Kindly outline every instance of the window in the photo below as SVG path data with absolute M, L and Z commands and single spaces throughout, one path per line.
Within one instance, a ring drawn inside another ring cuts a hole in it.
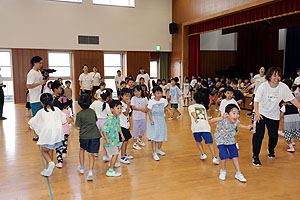
M 104 78 L 106 85 L 107 88 L 109 88 L 113 89 L 114 93 L 113 92 L 114 97 L 116 94 L 116 90 L 115 83 L 114 79 L 117 73 L 117 70 L 122 70 L 122 53 L 104 53 Z
M 3 79 L 3 84 L 7 86 L 3 88 L 6 102 L 7 101 L 12 101 L 14 97 L 13 84 L 13 79 L 12 66 L 11 55 L 11 51 L 9 50 L 0 50 L 0 66 L 1 70 L 0 73 Z
M 157 60 L 153 60 L 151 61 L 150 62 L 150 75 L 151 83 L 152 85 L 152 80 L 157 81 L 158 77 L 159 78 L 158 62 Z
M 82 3 L 82 0 L 51 0 L 54 1 L 58 1 L 65 2 L 69 2 Z
M 67 79 L 71 79 L 72 77 L 72 73 L 71 56 L 71 52 L 48 52 L 48 65 L 49 69 L 53 69 L 58 70 L 50 75 L 50 79 L 56 79 L 60 77 L 66 80 Z
M 135 7 L 135 0 L 93 0 L 93 3 L 96 4 L 105 5 L 116 6 L 131 7 Z

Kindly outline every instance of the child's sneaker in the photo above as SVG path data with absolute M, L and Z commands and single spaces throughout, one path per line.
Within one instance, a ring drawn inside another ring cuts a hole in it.
M 125 157 L 128 159 L 133 159 L 134 157 L 130 155 L 125 154 Z
M 57 169 L 58 168 L 62 168 L 63 167 L 63 163 L 60 162 L 56 164 Z
M 267 149 L 268 154 L 268 158 L 271 159 L 275 159 L 275 152 L 274 151 L 272 152 L 269 151 L 269 149 Z
M 242 173 L 241 175 L 240 171 L 238 174 L 238 171 L 235 175 L 235 178 L 241 182 L 247 182 L 247 181 L 243 175 Z
M 67 154 L 66 153 L 62 153 L 62 157 L 65 158 L 67 157 Z
M 55 164 L 52 160 L 51 163 L 50 161 L 48 165 L 48 169 L 47 169 L 45 174 L 47 175 L 45 176 L 51 176 L 54 168 L 55 168 Z
M 219 110 L 217 109 L 215 109 L 215 112 L 219 112 Z
M 155 152 L 158 154 L 162 156 L 165 156 L 167 154 L 164 152 L 160 149 L 159 149 Z
M 78 168 L 77 168 L 79 173 L 82 174 L 84 174 L 84 167 L 82 166 L 78 166 Z
M 139 147 L 137 143 L 134 143 L 133 148 L 133 149 L 137 150 L 141 150 L 142 148 L 140 146 Z
M 103 156 L 103 161 L 105 162 L 109 162 L 110 160 L 110 158 L 106 156 Z
M 181 112 L 177 117 L 177 119 L 180 119 L 182 116 Z
M 293 139 L 292 137 L 291 141 L 293 146 L 297 145 L 296 144 Z
M 120 162 L 124 164 L 130 164 L 130 161 L 126 159 L 128 158 L 124 157 L 121 157 Z
M 142 146 L 145 146 L 145 143 L 139 138 L 138 137 L 137 142 L 138 144 Z
M 208 157 L 207 156 L 204 152 L 201 156 L 201 160 L 204 160 Z
M 215 165 L 219 165 L 219 161 L 217 157 L 213 157 L 213 159 L 212 160 Z
M 168 118 L 168 120 L 173 120 L 173 117 L 169 117 L 171 118 Z
M 288 152 L 293 153 L 295 152 L 295 150 L 292 144 L 289 144 L 288 146 L 289 148 L 287 150 Z
M 253 157 L 252 161 L 253 165 L 258 167 L 262 165 L 258 157 L 259 156 L 253 156 Z
M 87 181 L 92 181 L 93 179 L 93 172 L 94 171 L 90 170 L 89 169 L 87 177 Z
M 94 156 L 97 157 L 98 157 L 98 153 L 94 153 Z
M 222 170 L 221 168 L 220 172 L 219 179 L 224 181 L 226 178 L 226 170 Z
M 119 173 L 113 170 L 113 171 L 108 170 L 106 174 L 106 176 L 111 177 L 116 177 L 121 176 L 121 173 Z
M 160 159 L 158 155 L 156 154 L 158 153 L 153 153 L 153 158 L 155 161 L 159 161 Z
M 280 135 L 284 137 L 285 135 L 283 134 L 285 133 L 279 130 L 278 131 L 278 135 Z
M 236 145 L 236 147 L 239 151 L 239 146 L 237 142 Z
M 39 173 L 43 176 L 46 176 L 46 169 L 44 169 L 44 170 Z

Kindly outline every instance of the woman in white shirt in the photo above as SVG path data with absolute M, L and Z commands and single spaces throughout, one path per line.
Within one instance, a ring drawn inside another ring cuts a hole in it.
M 146 73 L 144 67 L 140 67 L 139 72 L 138 76 L 137 74 L 136 82 L 138 83 L 140 82 L 140 78 L 143 77 L 145 81 L 145 85 L 147 86 L 147 90 L 149 91 L 151 86 L 150 85 L 150 77 L 148 73 Z
M 282 73 L 281 69 L 276 67 L 271 67 L 267 72 L 266 77 L 267 81 L 261 84 L 257 90 L 254 100 L 255 122 L 256 124 L 255 131 L 252 142 L 253 144 L 253 159 L 252 161 L 254 166 L 261 166 L 261 163 L 259 159 L 259 155 L 263 138 L 265 131 L 265 125 L 268 129 L 269 140 L 268 151 L 268 158 L 275 159 L 275 152 L 274 150 L 277 144 L 278 138 L 278 130 L 280 118 L 280 109 L 279 104 L 281 101 L 290 102 L 297 107 L 300 108 L 300 103 L 297 101 L 288 87 L 288 86 L 281 82 Z
M 90 72 L 91 78 L 92 76 L 93 84 L 92 94 L 96 93 L 94 92 L 96 91 L 101 87 L 99 86 L 100 84 L 101 75 L 98 71 L 97 66 L 93 66 L 93 72 Z
M 88 65 L 83 65 L 82 70 L 83 68 L 83 72 L 84 73 L 80 74 L 79 79 L 79 83 L 81 91 L 81 94 L 84 94 L 85 93 L 91 96 L 92 96 L 93 83 L 93 79 L 89 73 L 88 71 L 89 69 L 88 70 Z

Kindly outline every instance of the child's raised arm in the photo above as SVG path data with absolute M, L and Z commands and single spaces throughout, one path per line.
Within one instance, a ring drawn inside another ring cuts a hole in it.
M 223 113 L 225 114 L 221 117 L 219 117 L 213 118 L 209 120 L 211 124 L 212 123 L 215 123 L 221 121 L 226 118 L 228 117 L 228 113 Z
M 194 118 L 196 123 L 198 122 L 198 120 L 195 112 L 191 112 L 192 117 Z
M 248 125 L 248 126 L 241 124 L 238 125 L 239 128 L 247 129 L 251 130 L 249 129 L 253 128 L 253 125 Z
M 127 104 L 127 108 L 125 112 L 122 113 L 126 116 L 128 116 L 130 111 L 130 107 L 131 101 L 129 100 L 125 103 Z

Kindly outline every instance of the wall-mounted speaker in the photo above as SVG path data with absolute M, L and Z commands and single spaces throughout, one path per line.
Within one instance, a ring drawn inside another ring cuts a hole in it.
M 170 23 L 169 26 L 169 30 L 170 34 L 176 34 L 178 31 L 178 25 L 175 23 Z

